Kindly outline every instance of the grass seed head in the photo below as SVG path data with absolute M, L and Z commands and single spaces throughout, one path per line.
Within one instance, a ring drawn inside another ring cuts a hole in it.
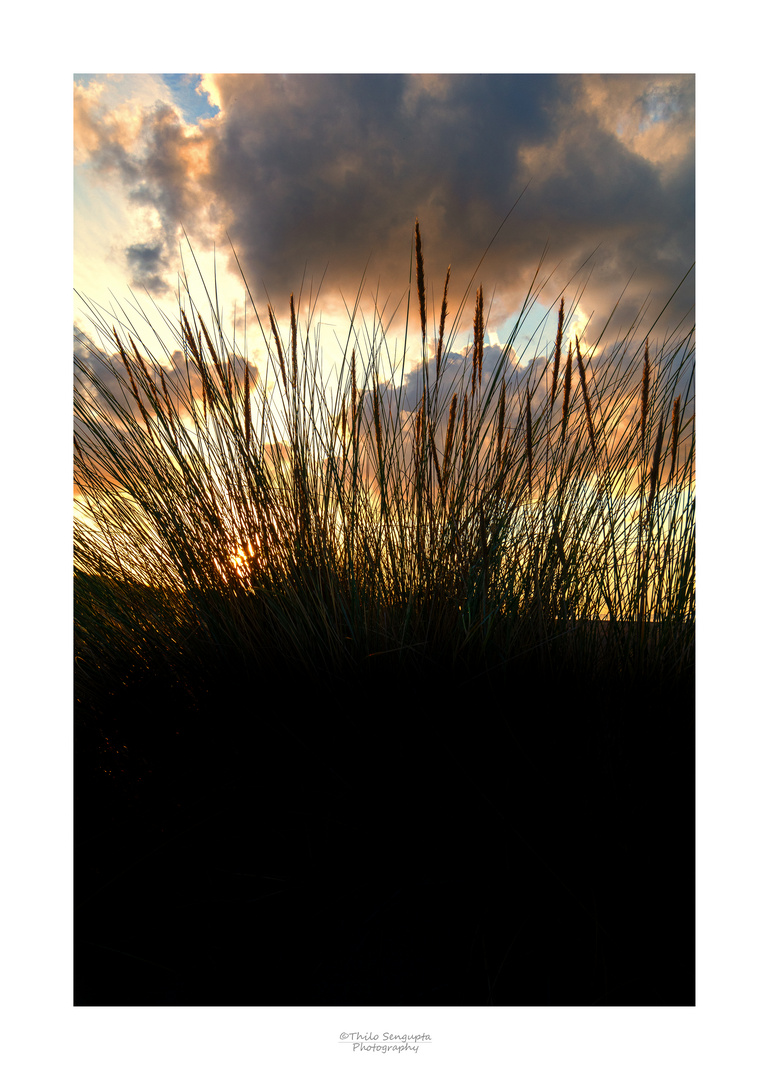
M 420 313 L 421 326 L 423 345 L 426 337 L 426 298 L 424 264 L 421 239 L 418 218 L 415 222 L 415 241 L 416 255 L 417 285 Z
M 483 349 L 484 328 L 483 317 L 483 292 L 482 285 L 477 289 L 474 323 L 473 371 L 474 375 L 474 385 L 476 385 L 480 394 L 481 388 Z
M 445 325 L 447 316 L 447 299 L 449 280 L 451 267 L 449 266 L 447 271 L 442 302 L 439 329 L 439 337 L 436 355 L 436 383 L 440 373 L 440 364 L 444 340 Z
M 279 334 L 273 310 L 270 304 L 268 308 L 269 319 L 278 354 L 281 373 L 286 396 L 288 396 L 288 384 L 285 364 L 283 352 Z
M 457 406 L 457 393 L 455 392 L 452 397 L 444 451 L 444 468 L 448 468 L 448 462 L 450 458 L 452 448 Z
M 568 420 L 571 387 L 572 365 L 572 345 L 570 341 L 568 350 L 566 366 L 564 376 L 564 393 L 562 417 L 561 438 L 565 437 Z
M 560 304 L 554 354 L 554 361 L 550 402 L 552 408 L 556 394 L 562 345 L 564 314 L 564 298 L 562 298 Z

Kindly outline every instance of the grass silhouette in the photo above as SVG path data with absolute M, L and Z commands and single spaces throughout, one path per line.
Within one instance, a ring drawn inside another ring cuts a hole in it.
M 126 311 L 118 321 L 90 304 L 94 333 L 81 336 L 75 358 L 76 1002 L 88 1004 L 391 1004 L 690 1003 L 693 999 L 693 694 L 695 602 L 694 329 L 657 337 L 640 315 L 627 331 L 571 332 L 579 297 L 560 300 L 553 344 L 527 364 L 517 354 L 520 329 L 544 288 L 537 272 L 510 338 L 488 358 L 483 287 L 476 292 L 472 338 L 463 349 L 458 336 L 470 287 L 452 317 L 448 272 L 434 338 L 428 339 L 424 250 L 416 223 L 413 288 L 420 318 L 417 365 L 408 363 L 408 332 L 393 356 L 385 311 L 365 320 L 357 297 L 333 381 L 324 373 L 309 301 L 305 327 L 292 294 L 284 337 L 273 308 L 254 313 L 268 358 L 261 371 L 226 334 L 214 298 L 204 312 L 184 293 L 178 319 L 144 341 Z
M 372 656 L 397 653 L 408 666 L 438 656 L 460 667 L 497 666 L 535 649 L 546 664 L 591 664 L 603 652 L 613 667 L 645 677 L 656 670 L 680 672 L 691 663 L 694 615 L 694 544 L 693 331 L 660 342 L 655 352 L 626 335 L 608 347 L 568 339 L 569 318 L 561 302 L 558 336 L 545 364 L 515 365 L 516 327 L 490 371 L 483 371 L 483 290 L 476 298 L 472 363 L 449 364 L 462 308 L 446 334 L 446 290 L 435 357 L 427 356 L 424 271 L 417 223 L 417 283 L 422 327 L 420 385 L 407 396 L 405 353 L 389 364 L 381 314 L 370 328 L 351 326 L 333 390 L 325 382 L 310 325 L 300 330 L 292 295 L 289 340 L 283 343 L 271 306 L 264 338 L 269 354 L 267 377 L 260 377 L 227 337 L 214 307 L 205 317 L 190 301 L 174 330 L 178 349 L 155 356 L 128 323 L 115 327 L 94 318 L 111 353 L 83 338 L 75 394 L 75 474 L 81 507 L 75 526 L 78 673 L 84 685 L 115 664 L 156 669 L 160 658 L 183 678 L 200 663 L 202 649 L 269 665 L 279 659 L 310 674 L 361 672 Z M 534 281 L 521 316 L 537 298 Z

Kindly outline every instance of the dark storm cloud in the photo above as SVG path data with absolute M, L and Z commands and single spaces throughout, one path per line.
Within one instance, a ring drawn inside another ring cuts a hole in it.
M 455 309 L 487 244 L 525 186 L 525 194 L 490 251 L 479 274 L 488 295 L 496 288 L 496 313 L 505 315 L 519 303 L 547 244 L 546 269 L 555 273 L 546 297 L 550 303 L 593 250 L 588 307 L 605 316 L 632 277 L 619 314 L 627 322 L 651 292 L 658 311 L 694 261 L 693 76 L 322 75 L 301 76 L 215 75 L 221 115 L 195 128 L 183 125 L 173 107 L 159 104 L 142 117 L 142 137 L 130 145 L 89 114 L 94 162 L 119 171 L 135 200 L 155 207 L 161 220 L 166 255 L 175 247 L 182 224 L 194 243 L 223 245 L 226 228 L 258 300 L 264 283 L 280 312 L 306 276 L 317 286 L 323 274 L 328 295 L 354 296 L 367 262 L 369 290 L 398 300 L 407 286 L 414 217 L 420 218 L 429 283 L 438 305 L 447 264 L 452 263 L 451 307 Z M 692 305 L 693 282 L 688 283 L 669 310 L 673 322 Z
M 164 247 L 163 243 L 150 244 L 146 242 L 132 245 L 125 249 L 126 259 L 134 274 L 131 284 L 145 288 L 148 292 L 161 295 L 169 291 L 169 286 L 161 274 L 167 267 L 167 259 L 164 254 Z
M 144 243 L 132 245 L 126 249 L 125 253 L 129 263 L 137 272 L 143 275 L 156 272 L 161 269 L 165 261 L 163 257 L 162 246 L 158 244 L 153 245 Z
M 381 277 L 385 291 L 402 289 L 407 276 L 414 217 L 420 218 L 429 272 L 442 279 L 449 261 L 454 265 L 454 281 L 465 284 L 486 245 L 526 182 L 517 155 L 523 140 L 543 137 L 550 128 L 549 105 L 559 95 L 558 81 L 550 77 L 451 77 L 447 79 L 365 75 L 359 76 L 285 78 L 225 76 L 218 80 L 227 133 L 212 146 L 209 180 L 231 210 L 230 234 L 243 262 L 258 283 L 264 280 L 275 296 L 295 289 L 306 264 L 315 281 L 328 265 L 327 285 L 349 292 L 358 284 L 368 258 L 372 282 Z

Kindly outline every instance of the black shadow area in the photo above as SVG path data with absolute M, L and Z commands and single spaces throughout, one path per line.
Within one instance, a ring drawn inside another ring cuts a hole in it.
M 273 669 L 210 678 L 210 692 L 194 703 L 151 683 L 116 692 L 97 707 L 75 710 L 75 1005 L 694 1005 L 694 680 L 663 684 L 547 678 L 533 670 L 471 676 L 435 666 L 405 675 L 384 665 L 362 679 L 321 679 Z

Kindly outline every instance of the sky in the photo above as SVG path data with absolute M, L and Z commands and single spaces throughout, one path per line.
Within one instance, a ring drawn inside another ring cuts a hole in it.
M 243 294 L 234 249 L 261 315 L 269 298 L 280 321 L 287 319 L 289 296 L 316 297 L 329 333 L 346 327 L 345 303 L 351 306 L 363 280 L 362 307 L 370 312 L 376 296 L 402 339 L 415 218 L 419 219 L 426 264 L 428 309 L 438 311 L 447 268 L 451 266 L 449 309 L 452 318 L 468 289 L 461 333 L 469 333 L 476 287 L 483 284 L 487 315 L 487 346 L 506 340 L 539 264 L 544 288 L 534 313 L 552 342 L 558 298 L 583 290 L 575 318 L 581 328 L 602 326 L 617 304 L 614 326 L 627 327 L 643 307 L 656 316 L 694 263 L 695 194 L 694 75 L 432 75 L 84 74 L 75 76 L 74 282 L 77 292 L 106 307 L 133 292 L 143 307 L 174 308 L 182 264 L 193 274 L 192 251 L 210 285 L 215 267 L 224 323 L 242 334 Z M 665 313 L 666 326 L 693 319 L 694 277 L 691 273 Z M 75 324 L 87 328 L 82 304 L 76 299 Z

